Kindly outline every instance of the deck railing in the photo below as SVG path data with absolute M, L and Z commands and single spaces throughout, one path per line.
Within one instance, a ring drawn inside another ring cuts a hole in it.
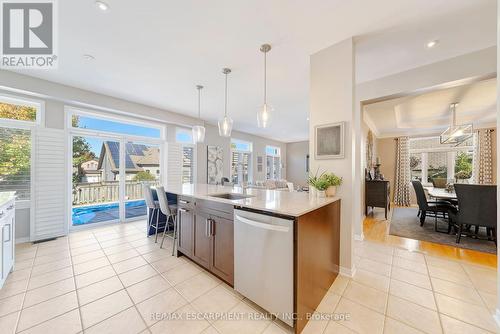
M 78 205 L 99 203 L 114 202 L 119 201 L 119 181 L 104 181 L 106 182 L 86 183 L 79 183 L 73 190 L 73 205 Z M 143 194 L 142 190 L 143 184 L 147 184 L 151 186 L 159 185 L 159 181 L 126 181 L 125 188 L 125 200 L 143 199 Z

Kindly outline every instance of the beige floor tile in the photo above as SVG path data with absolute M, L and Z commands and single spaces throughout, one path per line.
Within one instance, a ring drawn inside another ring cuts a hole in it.
M 20 312 L 16 312 L 2 317 L 0 317 L 0 333 L 10 334 L 15 332 L 17 319 Z
M 94 301 L 98 299 L 111 294 L 120 290 L 124 288 L 121 282 L 117 276 L 112 277 L 77 290 L 80 305 L 84 305 Z
M 28 280 L 20 280 L 22 281 L 18 281 L 10 283 L 5 283 L 1 290 L 0 291 L 0 300 L 26 291 L 28 283 Z
M 79 312 L 76 308 L 75 310 L 65 313 L 57 317 L 30 328 L 20 333 L 24 334 L 69 334 L 78 333 L 82 331 Z
M 391 265 L 393 261 L 393 257 L 392 254 L 388 254 L 376 251 L 370 251 L 372 252 L 367 252 L 360 256 L 364 258 L 370 259 L 377 262 L 386 264 Z
M 158 247 L 156 244 L 146 243 L 147 244 L 139 245 L 136 248 L 135 246 L 136 251 L 138 251 L 142 256 L 142 254 L 146 254 L 154 251 L 158 249 Z M 140 241 L 142 241 L 142 239 L 137 240 Z M 137 242 L 136 244 L 138 244 Z
M 201 272 L 200 268 L 190 262 L 187 262 L 183 264 L 175 267 L 163 273 L 163 275 L 172 285 L 176 285 L 196 275 Z
M 162 320 L 153 325 L 150 329 L 153 334 L 167 334 L 171 333 L 174 334 L 178 333 L 189 334 L 198 334 L 211 325 L 204 319 L 193 318 L 192 314 L 197 312 L 190 305 L 186 305 L 180 309 L 175 312 L 176 318 L 170 320 L 168 319 Z
M 28 290 L 34 289 L 43 286 L 72 277 L 73 277 L 73 271 L 71 267 L 64 268 L 37 276 L 30 279 L 28 286 Z
M 49 255 L 57 253 L 59 254 L 64 253 L 68 253 L 69 255 L 69 246 L 67 245 L 60 245 L 62 246 L 58 246 L 43 248 L 39 248 L 37 252 L 36 256 L 42 256 Z
M 440 315 L 443 328 L 445 334 L 487 334 L 491 333 L 479 328 L 442 314 Z
M 278 325 L 273 322 L 266 328 L 262 334 L 290 334 L 294 332 L 291 329 L 287 331 L 287 330 L 282 327 Z M 203 333 L 205 333 L 204 331 Z
M 141 256 L 137 256 L 124 261 L 123 261 L 113 264 L 113 266 L 115 270 L 118 274 L 140 267 L 147 264 L 147 263 Z
M 384 292 L 356 282 L 352 280 L 347 287 L 343 295 L 346 298 L 350 299 L 350 300 L 365 306 L 373 310 L 383 314 L 385 310 L 388 294 Z
M 328 324 L 323 333 L 324 334 L 357 334 L 354 331 L 342 325 L 339 322 L 331 320 Z
M 400 257 L 394 257 L 393 266 L 416 272 L 427 275 L 428 274 L 427 269 L 427 267 L 425 263 L 419 262 L 414 261 Z
M 164 249 L 159 249 L 158 247 L 158 249 L 152 252 L 147 253 L 142 255 L 146 260 L 147 261 L 151 263 L 171 256 L 171 250 L 170 252 Z M 156 246 L 159 247 L 159 245 Z
M 18 326 L 18 330 L 21 331 L 63 314 L 77 308 L 78 306 L 76 292 L 70 292 L 70 293 L 57 297 L 22 310 L 21 313 Z
M 94 260 L 105 256 L 104 252 L 100 249 L 94 251 L 75 256 L 71 257 L 74 265 Z
M 110 266 L 106 266 L 80 275 L 75 276 L 75 280 L 76 282 L 77 288 L 82 288 L 86 286 L 100 281 L 111 277 L 116 275 L 114 269 Z
M 261 333 L 266 327 L 270 325 L 271 321 L 258 311 L 254 309 L 244 302 L 242 300 L 238 305 L 233 308 L 229 312 L 239 316 L 238 317 L 239 321 L 223 320 L 216 321 L 214 325 L 219 332 L 223 334 L 230 334 L 237 333 L 242 334 Z
M 14 271 L 21 270 L 29 268 L 32 268 L 33 263 L 33 259 L 30 259 L 22 261 L 18 261 L 17 257 L 15 261 Z
M 173 268 L 186 263 L 186 260 L 182 257 L 178 257 L 173 256 L 169 257 L 166 257 L 158 261 L 153 262 L 150 264 L 160 272 L 162 273 L 167 271 Z
M 78 256 L 87 253 L 99 250 L 101 249 L 101 247 L 97 241 L 92 241 L 94 242 L 87 244 L 89 245 L 82 246 L 84 247 L 71 248 L 71 255 L 74 256 Z
M 138 256 L 139 256 L 139 253 L 134 249 L 130 249 L 125 251 L 113 254 L 108 256 L 108 260 L 113 264 Z
M 194 300 L 192 304 L 198 312 L 215 313 L 223 313 L 228 311 L 237 305 L 240 301 L 240 300 L 224 288 L 222 286 L 218 286 Z
M 132 299 L 136 304 L 157 294 L 171 287 L 169 283 L 161 276 L 157 275 L 133 285 L 126 288 Z
M 482 291 L 478 291 L 483 301 L 487 308 L 488 308 L 491 310 L 496 310 L 497 302 L 497 296 L 498 295 L 489 293 Z
M 423 263 L 425 264 L 425 258 L 424 254 L 417 252 L 396 248 L 394 252 L 394 257 L 399 257 L 416 262 Z
M 404 323 L 412 327 L 420 330 L 426 333 L 432 334 L 437 333 L 441 333 L 441 328 L 438 313 L 430 309 L 391 295 L 389 298 L 387 310 L 387 316 Z
M 183 282 L 176 285 L 176 289 L 190 302 L 207 292 L 214 288 L 221 283 L 218 279 L 211 275 L 203 272 Z
M 153 297 L 142 302 L 137 305 L 138 310 L 148 326 L 150 326 L 160 320 L 162 315 L 171 313 L 180 308 L 188 304 L 188 303 L 175 289 L 171 288 L 158 294 Z M 160 317 L 155 316 L 159 313 Z
M 111 246 L 103 249 L 104 253 L 108 256 L 114 254 L 123 252 L 134 248 L 133 246 L 128 243 L 122 243 L 120 244 Z
M 357 268 L 373 272 L 381 275 L 388 276 L 388 278 L 391 274 L 391 265 L 383 263 L 378 262 L 371 259 L 363 258 L 361 258 L 359 262 L 357 264 Z
M 479 306 L 464 302 L 457 299 L 436 293 L 436 299 L 440 313 L 450 316 L 489 331 L 496 331 L 496 326 L 493 318 L 487 308 L 483 306 Z
M 26 295 L 23 307 L 28 307 L 48 300 L 68 293 L 75 290 L 75 286 L 73 277 L 71 277 L 39 288 L 28 291 Z
M 391 278 L 395 279 L 427 289 L 432 290 L 429 276 L 421 274 L 401 268 L 395 267 L 392 270 Z
M 395 280 L 391 280 L 390 294 L 412 302 L 417 304 L 437 311 L 437 309 L 434 298 L 434 295 L 432 291 L 410 284 L 401 281 Z
M 355 274 L 353 278 L 354 281 L 367 285 L 382 291 L 388 292 L 390 284 L 390 278 L 386 276 L 377 274 L 372 272 L 360 269 L 357 269 Z
M 117 239 L 113 239 L 105 241 L 100 242 L 100 246 L 104 249 L 122 244 L 126 244 L 128 242 L 122 238 L 115 238 Z
M 9 274 L 5 282 L 5 283 L 9 283 L 17 281 L 29 279 L 31 274 L 31 268 L 27 268 L 22 270 L 17 270 Z
M 93 302 L 83 306 L 79 309 L 81 310 L 82 322 L 85 329 L 90 327 L 132 306 L 133 304 L 125 290 L 122 290 L 97 300 Z
M 389 318 L 386 317 L 385 321 L 384 330 L 384 334 L 422 334 L 423 332 L 409 326 L 403 323 L 393 319 Z
M 316 313 L 317 312 L 321 314 L 332 314 L 337 306 L 341 298 L 341 296 L 334 293 L 330 291 L 328 291 L 316 309 Z
M 335 293 L 339 295 L 342 295 L 346 288 L 350 280 L 348 277 L 344 276 L 343 276 L 339 274 L 336 278 L 329 290 L 331 292 Z
M 310 334 L 323 333 L 327 327 L 329 323 L 329 321 L 320 317 L 319 317 L 315 312 L 310 320 L 309 320 L 301 333 L 302 334 Z
M 426 255 L 426 259 L 427 265 L 441 268 L 458 273 L 459 274 L 463 274 L 465 273 L 463 268 L 461 264 L 458 262 L 443 258 Z
M 135 307 L 131 307 L 85 330 L 85 334 L 112 334 L 116 333 L 125 334 L 135 334 L 140 332 L 146 329 L 146 326 L 143 320 L 137 311 Z
M 471 281 L 465 272 L 461 273 L 443 268 L 429 265 L 428 267 L 429 273 L 430 276 L 433 277 L 449 281 L 463 285 L 469 286 L 473 286 Z
M 371 334 L 382 333 L 384 322 L 384 316 L 366 307 L 342 297 L 335 311 L 336 314 L 348 314 L 349 318 L 343 321 L 341 324 L 361 334 L 369 333 Z
M 102 257 L 100 258 L 82 263 L 77 264 L 73 266 L 75 275 L 78 275 L 91 271 L 104 267 L 111 264 L 110 263 L 106 257 Z
M 156 270 L 154 270 L 150 265 L 146 265 L 126 272 L 121 274 L 119 274 L 119 276 L 123 284 L 127 287 L 136 283 L 140 282 L 158 274 Z
M 38 256 L 34 259 L 34 263 L 32 264 L 36 265 L 34 266 L 39 265 L 54 262 L 70 258 L 70 254 L 69 252 L 66 252 L 62 253 L 55 253 L 48 255 L 42 256 Z
M 496 273 L 492 273 L 491 269 L 484 268 L 475 266 L 463 266 L 466 270 L 468 276 L 472 282 L 475 287 L 479 290 L 493 294 L 497 294 L 497 279 Z
M 68 256 L 68 258 L 57 261 L 39 265 L 35 265 L 33 268 L 32 273 L 32 277 L 34 277 L 54 271 L 69 267 L 72 265 L 71 259 Z
M 24 296 L 24 292 L 20 294 L 16 295 L 0 300 L 0 317 L 8 314 L 14 312 L 21 310 L 21 308 Z
M 452 282 L 432 277 L 431 280 L 433 287 L 434 291 L 451 297 L 475 304 L 479 305 L 483 305 L 482 299 L 478 293 L 473 287 L 469 287 L 465 286 Z

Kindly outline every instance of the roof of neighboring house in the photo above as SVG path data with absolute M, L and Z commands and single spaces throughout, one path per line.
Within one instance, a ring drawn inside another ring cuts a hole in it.
M 147 166 L 159 166 L 159 149 L 156 147 L 152 147 L 141 144 L 127 143 L 125 147 L 126 151 L 125 160 L 125 169 L 129 172 L 139 172 L 144 170 L 141 166 L 149 165 Z M 104 159 L 107 158 L 111 166 L 112 171 L 118 172 L 120 150 L 119 146 L 119 142 L 105 141 L 102 146 L 97 169 L 103 168 Z

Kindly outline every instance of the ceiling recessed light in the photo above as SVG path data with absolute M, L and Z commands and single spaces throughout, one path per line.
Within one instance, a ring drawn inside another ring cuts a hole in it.
M 83 57 L 85 60 L 90 61 L 95 60 L 95 57 L 92 55 L 88 54 L 84 54 Z
M 106 3 L 102 1 L 95 1 L 95 3 L 96 7 L 102 11 L 107 11 L 109 9 L 109 5 Z
M 427 48 L 430 48 L 428 49 L 436 47 L 439 43 L 439 40 L 432 40 L 430 41 L 426 44 Z

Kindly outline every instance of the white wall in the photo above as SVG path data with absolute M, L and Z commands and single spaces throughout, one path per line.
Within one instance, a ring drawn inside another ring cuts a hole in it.
M 319 171 L 329 171 L 343 177 L 344 183 L 339 189 L 338 194 L 341 198 L 340 261 L 341 270 L 349 275 L 353 274 L 354 267 L 352 258 L 353 248 L 353 233 L 352 226 L 354 217 L 353 212 L 353 206 L 358 211 L 359 206 L 354 206 L 356 199 L 356 192 L 359 193 L 359 178 L 356 182 L 355 167 L 356 118 L 353 113 L 354 89 L 354 46 L 351 38 L 313 54 L 310 59 L 311 66 L 310 81 L 310 135 L 311 171 L 315 172 L 319 167 Z M 345 133 L 345 159 L 319 160 L 314 156 L 315 139 L 314 134 L 314 126 L 342 121 L 346 122 Z
M 119 114 L 129 117 L 135 117 L 155 123 L 167 125 L 167 141 L 175 142 L 175 126 L 189 127 L 200 123 L 197 119 L 172 112 L 80 89 L 7 71 L 0 70 L 0 94 L 6 94 L 37 99 L 45 102 L 45 117 L 43 126 L 48 128 L 65 129 L 65 106 L 73 106 L 90 109 L 98 112 Z M 230 165 L 230 138 L 219 138 L 217 126 L 207 125 L 206 143 L 197 145 L 197 181 L 206 183 L 206 145 L 221 145 L 224 149 L 224 175 L 229 177 Z M 280 147 L 283 161 L 286 161 L 286 144 L 261 137 L 235 131 L 232 137 L 253 142 L 253 152 L 254 179 L 265 179 L 265 145 L 271 145 Z M 25 242 L 29 236 L 30 212 L 29 208 L 16 209 L 16 240 Z M 257 155 L 263 156 L 263 173 L 257 173 Z M 287 177 L 285 167 L 282 172 L 283 177 Z
M 306 158 L 309 153 L 309 141 L 300 141 L 302 142 L 286 143 L 286 177 L 287 181 L 294 183 L 294 186 L 300 185 L 301 186 L 306 186 L 307 184 Z

